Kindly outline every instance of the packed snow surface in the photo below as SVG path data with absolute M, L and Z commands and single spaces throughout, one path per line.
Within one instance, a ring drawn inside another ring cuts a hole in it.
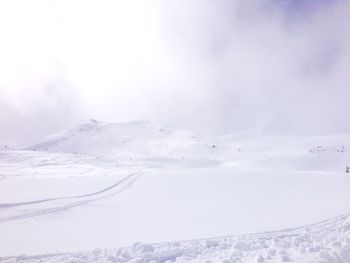
M 264 135 L 236 134 L 216 137 L 202 136 L 186 131 L 176 131 L 158 124 L 143 122 L 108 124 L 94 122 L 45 138 L 41 142 L 23 146 L 6 145 L 0 153 L 0 262 L 203 262 L 350 262 L 350 173 L 346 173 L 346 166 L 350 166 L 350 135 L 309 136 Z

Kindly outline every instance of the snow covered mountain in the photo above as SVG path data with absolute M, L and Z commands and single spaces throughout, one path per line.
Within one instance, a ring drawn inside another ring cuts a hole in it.
M 193 132 L 182 130 L 175 130 L 159 124 L 143 121 L 136 121 L 124 123 L 103 123 L 95 121 L 80 125 L 72 129 L 44 138 L 41 142 L 25 147 L 25 150 L 79 154 L 93 156 L 98 159 L 116 160 L 120 162 L 133 159 L 144 163 L 160 166 L 171 163 L 185 167 L 194 166 L 222 165 L 227 167 L 251 167 L 268 169 L 311 170 L 331 170 L 344 171 L 349 164 L 350 156 L 350 135 L 301 136 L 279 135 L 235 134 L 223 136 L 208 136 L 198 135 Z
M 199 140 L 195 134 L 191 132 L 182 130 L 172 130 L 159 124 L 143 121 L 134 121 L 126 123 L 106 123 L 94 122 L 80 125 L 70 130 L 53 135 L 39 143 L 25 148 L 32 150 L 54 152 L 76 153 L 114 157 L 118 156 L 135 157 L 159 156 L 176 157 L 181 157 L 185 155 L 201 155 L 211 151 L 214 146 L 206 142 Z

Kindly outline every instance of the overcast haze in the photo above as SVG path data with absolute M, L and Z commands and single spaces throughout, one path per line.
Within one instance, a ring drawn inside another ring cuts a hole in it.
M 10 0 L 0 2 L 0 118 L 1 122 L 0 141 L 13 140 L 25 137 L 37 137 L 71 127 L 92 118 L 108 122 L 128 121 L 138 119 L 154 121 L 180 128 L 220 134 L 229 132 L 336 133 L 350 132 L 350 91 L 350 1 L 305 1 L 251 0 L 221 1 L 208 0 L 176 1 L 138 0 L 122 1 L 92 0 L 40 1 Z

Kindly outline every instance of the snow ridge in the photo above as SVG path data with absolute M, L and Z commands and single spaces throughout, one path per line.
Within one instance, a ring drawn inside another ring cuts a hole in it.
M 183 241 L 166 243 L 150 244 L 135 243 L 132 247 L 109 249 L 96 249 L 92 251 L 33 256 L 29 257 L 24 256 L 14 257 L 0 258 L 0 262 L 5 263 L 12 263 L 77 262 L 83 263 L 94 262 L 122 262 L 126 263 L 147 262 L 219 262 L 229 263 L 231 262 L 264 263 L 291 262 L 329 263 L 350 262 L 350 213 L 315 224 L 298 228 L 286 230 L 245 235 Z

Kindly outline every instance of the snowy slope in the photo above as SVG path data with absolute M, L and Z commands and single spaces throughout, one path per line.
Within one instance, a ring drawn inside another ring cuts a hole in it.
M 320 136 L 310 135 L 306 136 L 276 135 L 250 135 L 244 134 L 242 135 L 232 135 L 224 136 L 219 138 L 219 145 L 228 145 L 228 150 L 222 154 L 221 159 L 229 166 L 237 166 L 252 167 L 264 169 L 270 169 L 310 171 L 333 171 L 344 172 L 350 161 L 350 135 L 326 135 Z
M 0 151 L 0 257 L 0 261 L 17 262 L 103 262 L 150 262 L 183 261 L 206 262 L 281 262 L 289 260 L 293 262 L 349 262 L 349 246 L 350 176 L 344 171 L 349 162 L 350 137 L 346 135 L 306 136 L 237 134 L 213 137 L 196 135 L 187 131 L 178 131 L 148 122 L 131 122 L 127 123 L 88 123 L 52 136 L 30 146 Z M 47 256 L 53 253 L 60 253 L 54 257 Z M 29 255 L 25 257 L 15 256 L 22 254 Z M 297 228 L 285 231 L 279 230 Z

